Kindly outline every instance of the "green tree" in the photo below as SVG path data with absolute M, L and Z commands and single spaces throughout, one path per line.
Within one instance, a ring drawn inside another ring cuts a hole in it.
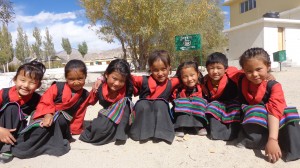
M 68 38 L 62 38 L 62 44 L 61 44 L 64 50 L 67 54 L 67 60 L 69 60 L 69 57 L 72 52 L 71 44 L 70 43 Z
M 52 41 L 52 37 L 49 33 L 49 31 L 47 27 L 46 28 L 46 36 L 44 37 L 45 39 L 45 41 L 43 41 L 44 49 L 44 60 L 48 60 L 48 62 L 49 70 L 51 67 L 51 58 L 53 58 L 54 57 L 56 52 L 55 53 L 54 45 Z
M 32 48 L 33 52 L 38 60 L 42 60 L 42 51 L 41 47 L 42 43 L 42 38 L 40 34 L 40 31 L 36 26 L 33 31 L 33 36 L 35 39 L 36 40 L 34 44 L 32 44 Z
M 30 57 L 31 57 L 31 50 L 30 46 L 28 42 L 28 37 L 26 33 L 24 33 L 24 50 L 25 56 Z
M 6 25 L 10 22 L 11 22 L 14 17 L 14 13 L 15 14 L 12 6 L 12 2 L 11 2 L 8 0 L 0 0 L 0 18 L 1 22 L 6 24 Z
M 83 58 L 85 58 L 83 57 L 87 54 L 88 50 L 88 47 L 86 42 L 84 42 L 86 41 L 82 42 L 82 44 L 78 44 L 78 50 L 81 54 Z
M 13 51 L 12 38 L 11 34 L 8 30 L 6 25 L 3 23 L 1 28 L 0 35 L 0 63 L 1 65 L 2 63 L 4 72 L 5 72 L 5 63 L 6 65 L 7 72 L 9 71 L 8 68 L 8 63 L 12 61 L 13 57 Z
M 223 21 L 219 21 L 224 19 L 219 6 L 219 2 L 215 0 L 180 0 L 175 3 L 173 1 L 157 0 L 150 1 L 148 0 L 99 0 L 95 1 L 85 0 L 80 0 L 82 5 L 85 9 L 87 18 L 90 20 L 93 25 L 100 25 L 96 32 L 100 37 L 108 42 L 112 42 L 115 38 L 121 43 L 124 54 L 126 60 L 128 47 L 133 60 L 137 60 L 137 64 L 143 69 L 145 69 L 148 56 L 154 49 L 166 49 L 173 55 L 183 60 L 185 56 L 189 60 L 191 56 L 200 55 L 199 51 L 189 52 L 175 52 L 174 38 L 176 35 L 193 34 L 201 34 L 202 38 L 202 54 L 206 54 L 208 50 L 210 50 L 222 48 L 222 42 L 224 38 L 222 34 L 223 26 Z M 173 62 L 176 60 L 174 56 L 172 58 Z M 214 43 L 213 49 L 209 48 Z M 211 35 L 212 36 L 217 38 L 210 39 Z M 217 42 L 210 42 L 212 41 L 219 41 Z M 218 20 L 219 22 L 214 22 Z
M 23 30 L 23 29 L 19 23 L 17 30 L 17 37 L 16 41 L 15 54 L 16 58 L 23 63 L 25 62 L 25 58 L 29 56 L 25 54 L 25 34 Z

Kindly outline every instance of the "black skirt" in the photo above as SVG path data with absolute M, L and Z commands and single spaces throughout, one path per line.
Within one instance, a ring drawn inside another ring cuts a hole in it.
M 25 119 L 23 114 L 20 110 L 19 105 L 16 103 L 9 103 L 8 105 L 7 103 L 0 113 L 0 126 L 7 129 L 17 129 L 13 132 L 11 132 L 11 133 L 16 140 L 19 134 L 17 133 L 19 132 L 25 128 L 26 126 L 27 121 Z M 3 144 L 5 143 L 0 142 L 0 153 L 7 152 L 11 152 L 12 145 L 8 144 Z
M 30 158 L 45 154 L 56 156 L 60 156 L 65 154 L 69 152 L 70 148 L 70 144 L 68 140 L 72 138 L 70 131 L 69 125 L 69 121 L 61 114 L 60 114 L 53 124 L 49 127 L 37 127 L 33 128 L 22 134 L 18 137 L 16 145 L 12 149 L 12 154 L 17 157 L 22 159 L 25 158 Z
M 209 134 L 210 138 L 214 140 L 223 140 L 228 141 L 237 138 L 240 127 L 240 123 L 238 122 L 224 123 L 216 119 L 212 116 L 207 116 L 207 117 L 209 121 L 209 127 L 208 125 Z
M 113 121 L 106 116 L 101 113 L 99 113 L 97 118 L 93 119 L 92 123 L 84 129 L 79 138 L 81 140 L 85 142 L 94 144 L 95 145 L 101 145 L 117 141 L 126 141 L 128 137 L 127 135 L 129 128 L 129 123 L 130 109 L 127 105 L 124 110 L 125 110 L 121 120 L 119 124 L 114 123 Z
M 281 149 L 284 154 L 283 156 L 283 160 L 286 161 L 291 161 L 295 160 L 300 159 L 300 128 L 299 121 L 295 122 L 291 122 L 286 125 L 279 130 L 278 141 Z M 254 124 L 244 124 L 246 125 L 242 125 L 242 129 L 238 139 L 239 139 L 239 143 L 243 144 L 246 148 L 263 150 L 265 147 L 268 140 L 268 129 L 260 125 Z
M 183 127 L 185 128 L 187 127 L 194 128 L 192 127 L 197 128 L 205 127 L 207 126 L 207 122 L 203 119 L 194 115 L 187 113 L 174 113 L 175 115 L 175 120 L 174 127 L 175 129 Z
M 145 99 L 141 99 L 136 102 L 134 109 L 135 109 L 135 116 L 134 121 L 131 126 L 129 134 L 130 138 L 136 141 L 142 141 L 147 140 L 151 138 L 154 138 L 165 141 L 168 143 L 172 143 L 175 136 L 175 133 L 173 123 L 172 123 L 170 110 L 168 102 L 161 99 L 149 100 Z

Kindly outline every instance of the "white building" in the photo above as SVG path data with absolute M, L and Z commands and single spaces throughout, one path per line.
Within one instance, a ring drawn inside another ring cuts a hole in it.
M 286 50 L 286 61 L 282 64 L 293 66 L 300 66 L 300 0 L 228 0 L 224 2 L 224 6 L 230 6 L 230 29 L 223 31 L 228 34 L 229 42 L 229 50 L 228 55 L 229 59 L 234 60 L 238 59 L 243 52 L 249 48 L 254 47 L 263 47 L 270 55 L 272 61 L 273 61 L 273 53 L 282 50 Z M 272 62 L 272 67 L 274 68 L 280 65 L 276 62 Z M 262 17 L 267 13 L 269 13 L 271 17 Z M 274 14 L 278 11 L 279 15 L 278 19 Z

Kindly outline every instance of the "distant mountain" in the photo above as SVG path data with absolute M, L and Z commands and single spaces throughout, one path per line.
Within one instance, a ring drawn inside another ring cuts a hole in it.
M 98 53 L 87 53 L 82 59 L 82 56 L 78 50 L 76 49 L 72 49 L 72 51 L 69 57 L 69 59 L 78 59 L 84 61 L 93 61 L 99 59 L 119 58 L 121 58 L 123 54 L 123 52 L 121 48 L 118 48 L 114 49 L 102 51 Z M 67 62 L 67 54 L 65 51 L 61 51 L 57 53 L 56 52 L 56 57 L 57 56 L 62 59 L 62 62 L 65 63 Z

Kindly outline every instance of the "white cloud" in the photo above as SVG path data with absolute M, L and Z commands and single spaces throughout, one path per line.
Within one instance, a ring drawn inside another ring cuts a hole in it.
M 68 19 L 76 19 L 76 17 L 75 13 L 71 12 L 63 13 L 56 14 L 42 11 L 38 14 L 34 16 L 20 16 L 20 15 L 16 17 L 16 22 L 31 23 L 35 22 L 41 24 L 47 22 L 45 23 L 49 23 L 48 24 L 53 22 L 60 21 Z
M 110 44 L 102 40 L 100 40 L 95 32 L 89 28 L 90 26 L 89 24 L 85 23 L 86 21 L 78 19 L 77 15 L 81 11 L 62 13 L 51 13 L 43 11 L 36 15 L 32 16 L 26 16 L 22 15 L 21 7 L 20 11 L 16 12 L 16 17 L 15 22 L 9 25 L 9 29 L 12 34 L 13 40 L 14 45 L 16 40 L 17 34 L 17 25 L 20 24 L 27 35 L 29 43 L 31 44 L 35 42 L 35 40 L 32 34 L 34 27 L 38 27 L 41 31 L 41 36 L 45 37 L 45 28 L 48 27 L 50 35 L 52 36 L 53 42 L 55 46 L 55 50 L 58 52 L 63 50 L 61 44 L 62 38 L 68 38 L 71 44 L 72 48 L 77 48 L 79 43 L 86 42 L 88 46 L 88 52 L 97 52 L 101 50 L 106 50 L 116 48 L 120 46 L 118 43 L 112 43 Z
M 223 11 L 221 12 L 225 15 L 229 15 L 229 12 L 227 11 Z

